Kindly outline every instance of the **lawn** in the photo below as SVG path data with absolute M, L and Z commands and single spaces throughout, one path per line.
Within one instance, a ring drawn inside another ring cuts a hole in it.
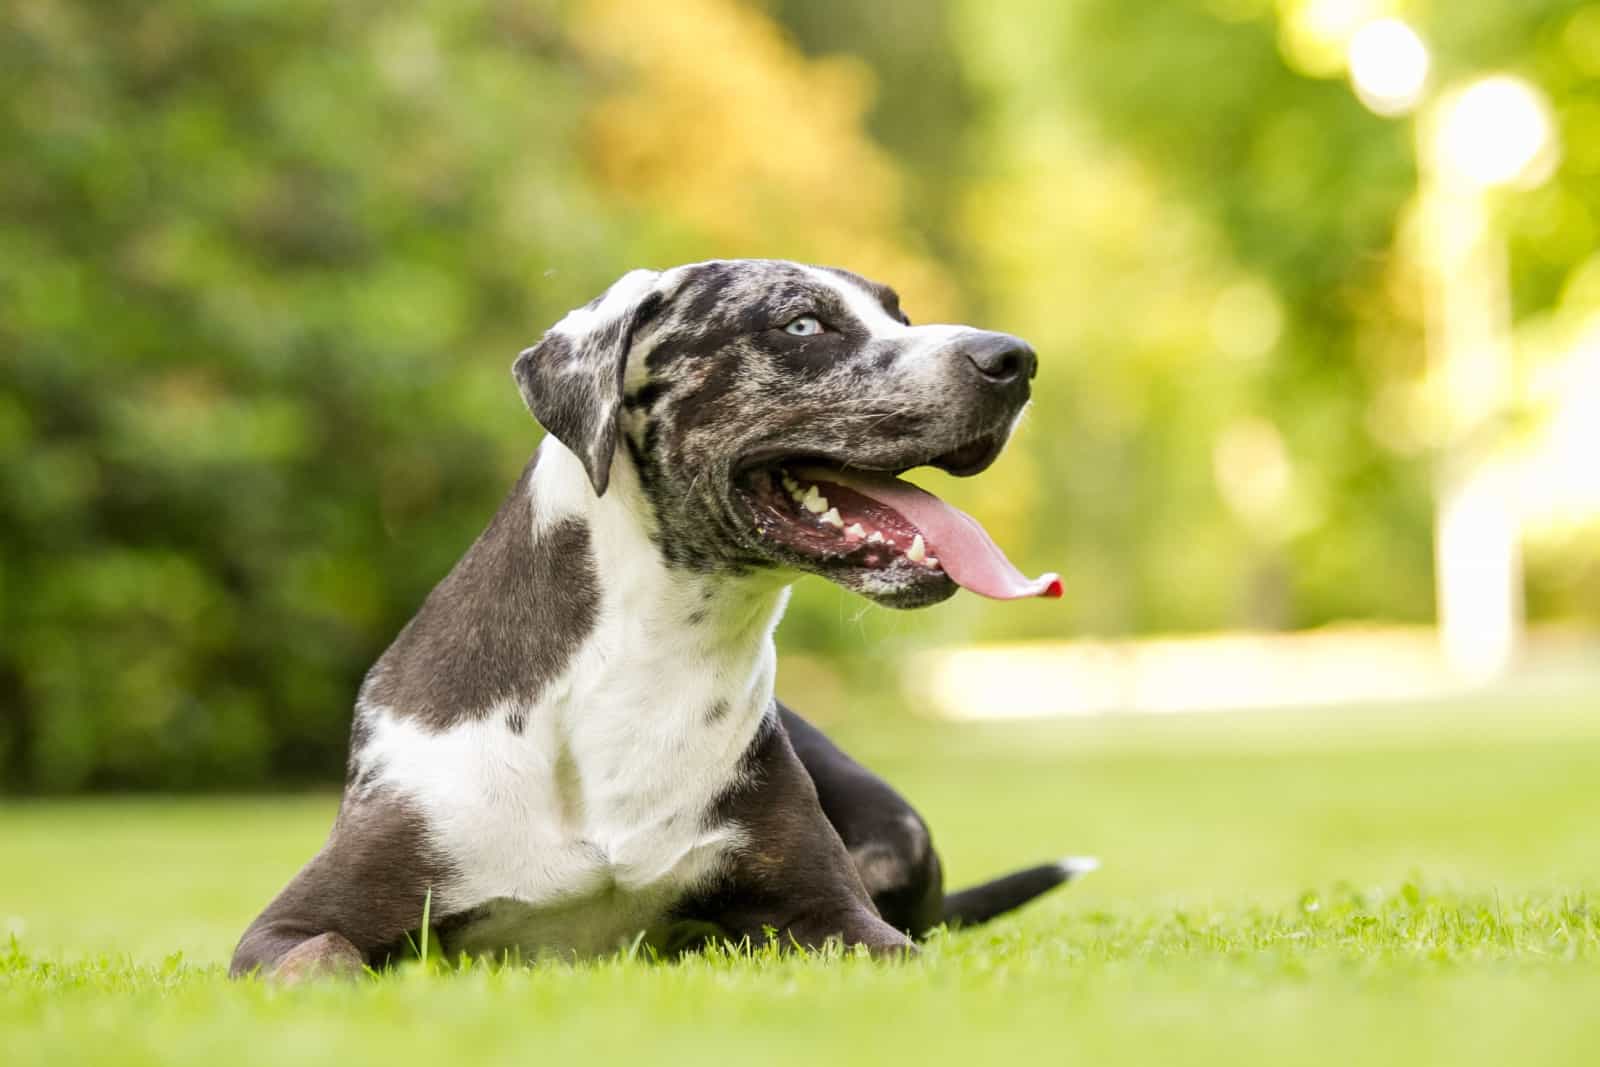
M 958 726 L 884 720 L 833 723 L 832 733 L 903 788 L 928 815 L 955 885 L 1061 853 L 1098 854 L 1105 869 L 992 926 L 935 936 L 921 959 L 897 965 L 850 958 L 722 954 L 669 965 L 633 960 L 440 974 L 415 965 L 370 982 L 285 991 L 224 981 L 221 969 L 242 926 L 322 839 L 334 805 L 332 796 L 10 803 L 0 811 L 0 928 L 14 938 L 0 953 L 0 1060 L 7 1064 L 164 1063 L 532 1062 L 553 1056 L 672 1063 L 874 1063 L 925 1062 L 1581 1064 L 1600 1063 L 1600 696 L 1413 709 L 1368 709 Z

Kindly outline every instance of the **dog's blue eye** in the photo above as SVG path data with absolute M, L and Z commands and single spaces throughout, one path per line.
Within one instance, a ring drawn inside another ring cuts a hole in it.
M 790 335 L 804 337 L 819 334 L 825 329 L 822 324 L 815 316 L 805 315 L 791 321 L 783 327 L 784 331 Z

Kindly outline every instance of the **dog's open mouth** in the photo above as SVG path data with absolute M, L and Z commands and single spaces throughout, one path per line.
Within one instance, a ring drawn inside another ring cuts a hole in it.
M 820 564 L 944 577 L 973 592 L 995 599 L 1062 596 L 1062 583 L 1055 573 L 1028 578 L 1011 562 L 977 521 L 941 499 L 887 472 L 866 471 L 812 459 L 798 459 L 756 466 L 741 481 L 760 536 Z

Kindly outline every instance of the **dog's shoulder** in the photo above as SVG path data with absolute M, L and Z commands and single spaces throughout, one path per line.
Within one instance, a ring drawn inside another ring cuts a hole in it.
M 365 678 L 358 704 L 359 709 L 381 709 L 435 731 L 501 713 L 514 734 L 523 730 L 526 709 L 537 702 L 546 686 L 564 671 L 596 625 L 601 600 L 589 522 L 579 513 L 540 516 L 533 486 L 534 457 L 479 538 L 431 594 Z

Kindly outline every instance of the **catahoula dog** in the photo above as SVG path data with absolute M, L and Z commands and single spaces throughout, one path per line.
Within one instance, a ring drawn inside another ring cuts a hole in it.
M 513 363 L 520 395 L 548 433 L 495 517 L 367 675 L 356 702 L 346 787 L 329 840 L 242 936 L 230 970 L 292 979 L 383 964 L 427 923 L 446 952 L 526 959 L 604 954 L 641 939 L 662 952 L 683 950 L 711 937 L 813 947 L 834 939 L 884 955 L 914 951 L 912 938 L 942 923 L 976 923 L 1022 903 L 1090 865 L 1085 861 L 1053 862 L 948 896 L 925 823 L 900 796 L 774 697 L 774 632 L 796 577 L 811 573 L 896 609 L 934 605 L 961 587 L 992 598 L 1060 595 L 1057 577 L 1025 578 L 972 518 L 896 477 L 922 465 L 971 476 L 995 461 L 1028 402 L 1037 357 L 1018 337 L 956 325 L 911 325 L 892 290 L 847 272 L 778 261 L 719 261 L 625 275 L 599 298 L 567 315 Z

